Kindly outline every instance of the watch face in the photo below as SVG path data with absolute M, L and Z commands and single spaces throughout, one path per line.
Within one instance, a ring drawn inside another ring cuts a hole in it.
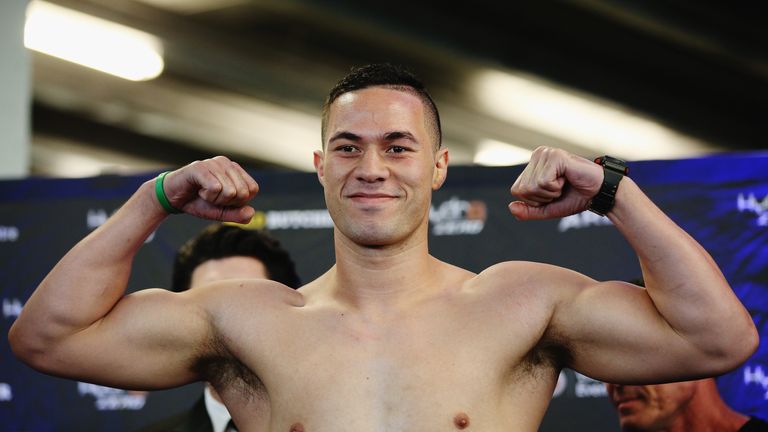
M 604 167 L 625 175 L 627 175 L 629 171 L 625 161 L 615 158 L 608 156 L 603 156 L 601 162 Z

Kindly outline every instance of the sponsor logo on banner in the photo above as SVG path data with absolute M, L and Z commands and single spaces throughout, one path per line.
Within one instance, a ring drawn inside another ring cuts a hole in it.
M 106 210 L 102 209 L 88 209 L 86 216 L 86 223 L 88 228 L 92 230 L 97 228 L 105 223 L 109 217 L 109 215 Z
M 84 397 L 89 395 L 94 397 L 95 401 L 94 407 L 99 411 L 138 410 L 142 409 L 145 405 L 148 392 L 144 391 L 130 391 L 102 386 L 88 383 L 78 382 L 77 388 L 80 396 Z
M 768 195 L 759 200 L 754 193 L 745 194 L 740 193 L 737 198 L 737 208 L 739 212 L 743 212 L 754 213 L 757 217 L 756 221 L 758 226 L 768 226 Z
M 574 390 L 576 398 L 592 398 L 607 397 L 607 390 L 605 385 L 603 382 L 593 379 L 574 371 L 576 382 Z
M 476 235 L 482 232 L 487 216 L 487 207 L 485 202 L 477 200 L 468 201 L 459 199 L 458 197 L 451 197 L 450 199 L 430 208 L 429 220 L 432 224 L 432 234 L 436 236 L 455 235 Z
M 748 365 L 744 367 L 743 378 L 745 385 L 757 385 L 761 386 L 762 390 L 765 391 L 764 395 L 764 399 L 768 400 L 768 377 L 760 365 L 752 366 Z
M 10 385 L 10 384 L 0 382 L 0 402 L 7 402 L 12 401 L 12 389 Z
M 111 215 L 104 209 L 89 209 L 86 214 L 86 224 L 88 229 L 94 230 L 105 223 Z M 155 233 L 154 230 L 148 237 L 145 241 L 145 243 L 150 243 L 154 239 Z
M 608 226 L 613 224 L 607 217 L 600 216 L 590 211 L 585 211 L 580 213 L 575 214 L 562 218 L 561 219 L 558 225 L 558 232 L 564 232 L 573 229 L 578 229 L 587 228 L 593 226 Z
M 285 230 L 304 229 L 328 229 L 333 227 L 333 222 L 327 209 L 310 209 L 306 210 L 276 210 L 264 212 L 257 210 L 249 223 L 244 225 L 238 224 L 230 224 L 241 226 L 251 229 Z
M 22 310 L 23 304 L 19 299 L 15 298 L 4 298 L 2 302 L 2 307 L 3 317 L 7 319 L 10 318 L 17 318 L 20 314 Z
M 471 235 L 478 234 L 482 231 L 487 215 L 487 209 L 485 203 L 481 201 L 466 201 L 453 197 L 447 201 L 431 207 L 429 219 L 433 226 L 432 231 L 434 235 Z M 285 230 L 308 229 L 330 229 L 334 226 L 333 221 L 327 209 L 309 209 L 305 210 L 285 210 L 257 211 L 249 223 L 243 226 L 252 229 Z
M 14 242 L 18 239 L 20 234 L 19 229 L 15 226 L 0 226 L 0 242 Z

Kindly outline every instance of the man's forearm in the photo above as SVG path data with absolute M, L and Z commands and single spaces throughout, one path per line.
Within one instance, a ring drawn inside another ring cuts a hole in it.
M 639 257 L 648 293 L 660 313 L 671 326 L 693 343 L 701 347 L 711 347 L 714 353 L 734 343 L 734 335 L 748 342 L 755 333 L 751 319 L 733 292 L 715 262 L 702 246 L 658 209 L 630 178 L 624 178 L 621 183 L 616 198 L 616 204 L 608 216 L 627 239 Z M 713 327 L 713 318 L 717 324 Z
M 147 237 L 153 232 L 167 215 L 153 195 L 153 185 L 150 180 L 143 185 L 106 223 L 82 240 L 65 255 L 41 283 L 30 298 L 13 326 L 9 337 L 15 349 L 38 351 L 45 345 L 55 343 L 60 339 L 91 325 L 106 315 L 123 296 L 129 277 L 133 258 Z

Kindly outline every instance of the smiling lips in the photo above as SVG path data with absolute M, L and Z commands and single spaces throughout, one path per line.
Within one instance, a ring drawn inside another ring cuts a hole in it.
M 346 197 L 356 202 L 363 203 L 378 203 L 397 198 L 397 196 L 389 194 L 383 193 L 359 192 L 350 194 Z

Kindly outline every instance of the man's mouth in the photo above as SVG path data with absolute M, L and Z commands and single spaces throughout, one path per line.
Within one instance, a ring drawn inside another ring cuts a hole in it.
M 625 411 L 631 410 L 638 404 L 642 402 L 642 399 L 638 397 L 622 397 L 615 401 L 614 403 L 620 413 L 627 412 Z
M 382 193 L 371 193 L 360 192 L 347 195 L 348 198 L 356 202 L 365 203 L 377 203 L 382 202 L 396 198 L 396 196 L 390 194 Z

